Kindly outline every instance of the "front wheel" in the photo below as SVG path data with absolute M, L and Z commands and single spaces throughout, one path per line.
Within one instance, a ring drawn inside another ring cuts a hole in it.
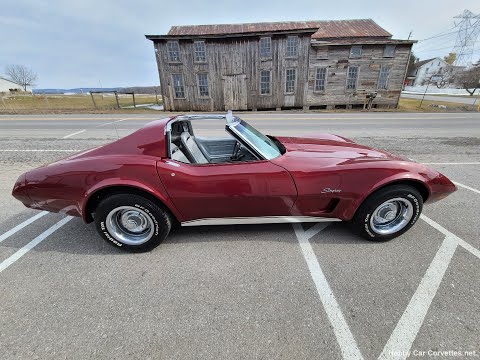
M 170 231 L 171 227 L 171 220 L 168 212 L 161 208 L 155 203 L 141 196 L 130 194 L 119 194 L 108 197 L 101 202 L 95 212 L 95 222 L 97 230 L 104 240 L 110 244 L 128 251 L 135 252 L 142 252 L 151 250 L 157 246 L 166 238 Z
M 376 241 L 384 241 L 392 239 L 403 234 L 413 226 L 422 212 L 423 204 L 423 199 L 419 192 L 413 187 L 406 185 L 392 185 L 379 190 L 367 198 L 360 206 L 351 222 L 352 227 L 355 232 L 366 239 Z

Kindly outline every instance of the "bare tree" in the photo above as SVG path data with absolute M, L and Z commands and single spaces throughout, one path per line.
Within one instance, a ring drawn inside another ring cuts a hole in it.
M 460 72 L 455 75 L 455 84 L 462 86 L 472 97 L 477 88 L 480 88 L 480 66 L 475 66 Z
M 454 82 L 455 77 L 459 70 L 458 68 L 450 65 L 444 68 L 441 68 L 437 75 L 433 77 L 436 79 L 432 80 L 432 81 L 437 87 L 438 88 L 444 88 L 451 84 L 453 82 Z
M 22 86 L 25 92 L 27 90 L 27 86 L 33 86 L 38 78 L 37 74 L 32 70 L 23 65 L 7 65 L 5 69 L 6 74 L 10 80 Z

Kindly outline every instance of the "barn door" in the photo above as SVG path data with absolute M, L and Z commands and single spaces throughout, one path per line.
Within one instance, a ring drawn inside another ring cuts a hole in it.
M 246 75 L 233 75 L 229 76 L 224 76 L 224 102 L 225 110 L 247 110 L 247 94 L 246 79 Z

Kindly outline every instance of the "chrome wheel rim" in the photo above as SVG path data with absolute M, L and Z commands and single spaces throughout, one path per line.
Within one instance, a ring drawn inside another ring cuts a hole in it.
M 388 235 L 396 233 L 405 227 L 410 221 L 413 215 L 413 206 L 407 199 L 401 198 L 394 198 L 384 202 L 375 209 L 370 219 L 370 226 L 374 232 L 380 235 Z
M 127 206 L 123 206 L 114 209 L 107 215 L 106 222 L 106 227 L 109 233 L 117 240 L 128 245 L 139 245 L 144 243 L 152 237 L 154 233 L 154 226 L 153 221 L 149 215 L 142 210 L 135 207 Z

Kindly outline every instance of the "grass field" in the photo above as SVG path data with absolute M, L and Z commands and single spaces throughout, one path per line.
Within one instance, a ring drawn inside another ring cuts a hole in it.
M 156 97 L 153 95 L 135 95 L 135 99 L 137 107 L 133 109 L 133 101 L 131 95 L 119 95 L 119 102 L 121 109 L 118 109 L 114 94 L 94 94 L 95 106 L 90 95 L 44 95 L 18 94 L 12 95 L 0 96 L 0 114 L 8 114 L 17 113 L 21 114 L 46 113 L 96 112 L 157 112 L 153 110 L 140 106 L 147 104 L 156 104 Z M 449 102 L 445 102 L 425 100 L 420 109 L 420 99 L 415 99 L 401 98 L 398 109 L 384 110 L 387 111 L 421 112 L 477 111 L 477 106 Z M 358 110 L 328 110 L 328 112 L 347 112 L 351 111 L 358 112 Z M 448 108 L 444 109 L 431 106 L 434 104 L 439 105 L 444 105 Z M 160 95 L 157 103 L 162 104 Z M 385 111 L 381 109 L 372 111 Z
M 428 100 L 424 100 L 420 108 L 421 99 L 417 99 L 401 98 L 399 104 L 398 111 L 411 111 L 434 112 L 463 111 L 477 111 L 477 106 L 462 104 L 451 102 L 432 101 Z M 444 109 L 432 106 L 433 105 L 443 105 L 448 108 Z
M 95 105 L 90 95 L 41 95 L 19 94 L 17 95 L 7 95 L 0 98 L 0 113 L 10 113 L 41 112 L 101 111 L 113 111 L 118 110 L 116 100 L 114 94 L 94 94 Z M 135 105 L 156 104 L 156 99 L 155 95 L 139 95 L 135 94 Z M 119 95 L 119 103 L 121 108 L 129 107 L 133 107 L 133 100 L 131 95 Z M 161 104 L 161 97 L 159 97 L 159 104 Z M 120 109 L 123 111 L 132 109 Z

